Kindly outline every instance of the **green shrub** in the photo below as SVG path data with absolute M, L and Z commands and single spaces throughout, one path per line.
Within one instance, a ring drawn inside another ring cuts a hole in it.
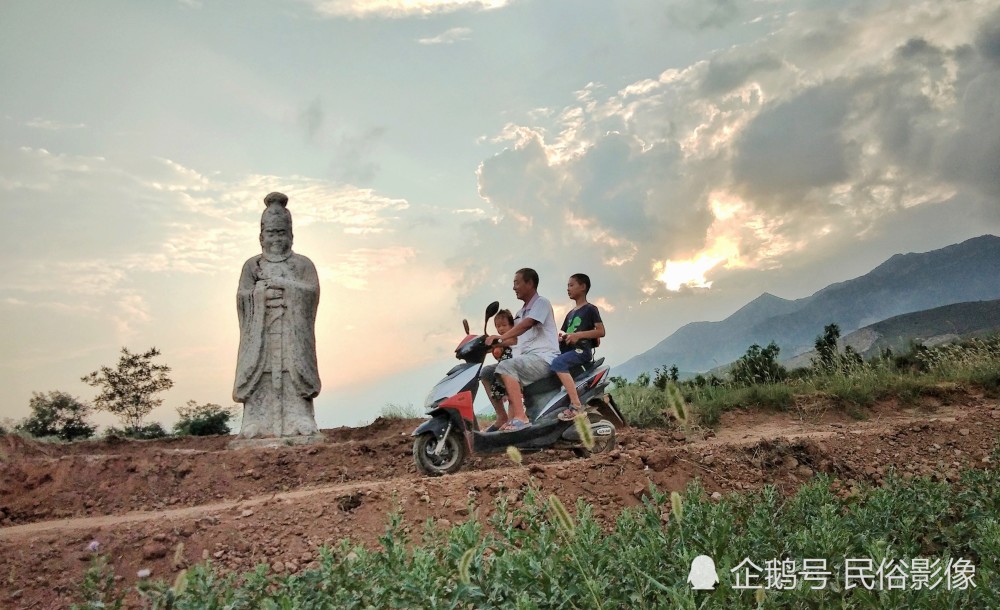
M 668 422 L 666 414 L 668 403 L 665 392 L 653 386 L 631 383 L 613 389 L 611 393 L 615 401 L 629 425 L 639 427 L 665 426 Z
M 518 508 L 511 508 L 501 496 L 487 528 L 475 519 L 441 530 L 428 523 L 420 540 L 411 540 L 399 514 L 393 514 L 377 549 L 369 550 L 342 540 L 338 547 L 321 549 L 319 567 L 289 576 L 271 573 L 265 564 L 245 575 L 223 575 L 209 562 L 191 568 L 182 582 L 169 589 L 164 583 L 144 585 L 147 607 L 182 610 L 208 608 L 333 608 L 344 609 L 383 608 L 547 608 L 852 608 L 1000 608 L 1000 502 L 996 495 L 1000 472 L 971 470 L 955 486 L 923 479 L 902 480 L 891 475 L 882 489 L 862 488 L 857 495 L 843 500 L 832 492 L 829 478 L 819 477 L 786 499 L 770 486 L 756 493 L 728 495 L 716 503 L 697 484 L 668 496 L 654 488 L 641 506 L 621 512 L 611 532 L 605 532 L 581 499 L 570 511 L 555 497 L 543 498 L 529 485 Z M 942 568 L 952 559 L 967 559 L 975 568 L 972 588 L 845 588 L 845 563 L 848 558 L 898 562 L 916 557 L 940 560 Z M 734 589 L 734 569 L 748 559 L 761 567 L 759 582 L 764 583 L 767 560 L 791 560 L 798 569 L 806 558 L 825 560 L 830 580 L 822 590 L 800 580 L 794 589 L 760 591 Z M 713 558 L 720 582 L 713 591 L 693 591 L 687 580 L 693 558 L 704 554 Z M 89 588 L 102 599 L 116 599 L 100 579 Z
M 166 437 L 168 434 L 161 424 L 155 422 L 135 427 L 116 428 L 112 426 L 107 428 L 104 433 L 105 440 L 113 441 L 122 439 L 149 440 Z
M 191 399 L 185 407 L 176 408 L 181 418 L 173 427 L 174 434 L 194 436 L 225 435 L 230 434 L 229 422 L 234 415 L 234 407 L 225 408 L 217 404 L 209 403 L 199 405 Z

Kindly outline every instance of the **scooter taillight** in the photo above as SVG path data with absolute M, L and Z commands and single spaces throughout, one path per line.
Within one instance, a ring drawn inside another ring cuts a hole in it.
M 595 387 L 603 378 L 607 372 L 607 369 L 597 374 L 591 381 L 588 385 L 588 387 Z

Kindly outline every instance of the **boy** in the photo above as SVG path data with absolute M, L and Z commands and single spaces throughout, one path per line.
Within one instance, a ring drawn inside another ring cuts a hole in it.
M 589 363 L 593 358 L 593 351 L 599 339 L 605 336 L 605 328 L 598 308 L 586 300 L 591 286 L 591 280 L 586 274 L 578 273 L 570 277 L 567 286 L 567 294 L 575 303 L 575 308 L 568 313 L 563 323 L 560 335 L 560 346 L 562 353 L 553 360 L 550 365 L 551 371 L 557 375 L 566 390 L 570 400 L 570 406 L 557 416 L 563 421 L 569 421 L 585 412 L 580 400 L 573 378 L 569 372 L 572 367 Z

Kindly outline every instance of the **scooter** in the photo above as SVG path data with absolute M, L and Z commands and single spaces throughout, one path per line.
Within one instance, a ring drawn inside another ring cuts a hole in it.
M 503 453 L 512 445 L 523 452 L 539 451 L 546 448 L 567 449 L 582 457 L 610 451 L 617 445 L 616 426 L 626 426 L 624 419 L 612 397 L 604 391 L 610 383 L 610 370 L 602 358 L 571 370 L 581 402 L 585 406 L 593 440 L 591 448 L 584 445 L 574 421 L 561 421 L 557 415 L 569 407 L 569 398 L 562 384 L 554 374 L 523 387 L 524 404 L 531 426 L 515 431 L 483 432 L 473 409 L 475 397 L 481 385 L 480 374 L 487 356 L 493 348 L 487 344 L 486 324 L 499 310 L 499 302 L 493 302 L 486 308 L 483 335 L 471 335 L 468 320 L 462 320 L 466 336 L 455 350 L 456 357 L 462 362 L 447 372 L 446 376 L 431 389 L 424 404 L 429 419 L 414 431 L 413 455 L 418 470 L 425 475 L 436 476 L 457 472 L 470 454 Z

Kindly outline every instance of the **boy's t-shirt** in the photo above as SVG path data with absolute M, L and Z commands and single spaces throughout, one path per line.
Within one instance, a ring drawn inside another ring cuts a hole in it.
M 579 308 L 572 310 L 567 314 L 562 327 L 562 331 L 567 334 L 592 330 L 596 329 L 596 324 L 603 322 L 598 308 L 591 303 L 587 303 Z M 563 351 L 570 349 L 594 349 L 596 341 L 593 339 L 581 339 L 571 346 L 563 345 L 562 347 Z

